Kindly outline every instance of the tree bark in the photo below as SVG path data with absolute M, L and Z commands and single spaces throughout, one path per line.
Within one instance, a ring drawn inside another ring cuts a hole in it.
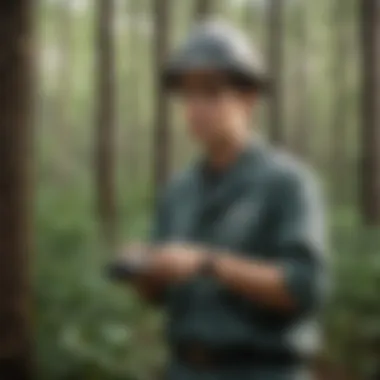
M 144 90 L 140 82 L 141 80 L 140 60 L 142 55 L 141 42 L 137 37 L 130 39 L 130 46 L 131 74 L 131 84 L 134 90 L 132 105 L 133 103 L 132 118 L 131 117 L 132 123 L 130 126 L 131 130 L 131 138 L 129 146 L 131 150 L 131 162 L 133 169 L 133 177 L 141 181 L 141 174 L 144 170 L 144 166 L 141 163 L 141 156 L 139 160 L 140 151 L 139 147 L 143 141 L 141 137 L 143 127 L 141 121 L 140 108 L 141 110 L 140 104 L 141 94 Z M 131 12 L 135 17 L 139 17 L 142 12 L 138 2 L 131 2 Z M 136 36 L 136 32 L 129 30 L 131 36 Z M 134 59 L 132 56 L 134 54 Z
M 298 53 L 297 57 L 298 67 L 298 74 L 296 80 L 296 94 L 297 102 L 295 116 L 295 130 L 294 143 L 296 152 L 303 157 L 307 157 L 310 152 L 310 138 L 312 133 L 315 133 L 311 127 L 310 122 L 310 110 L 309 87 L 309 52 L 308 45 L 309 39 L 308 32 L 308 5 L 304 2 L 300 2 L 297 11 L 297 18 L 296 31 L 298 46 Z
M 70 120 L 69 107 L 68 107 L 71 91 L 72 66 L 71 64 L 73 35 L 72 34 L 72 25 L 71 12 L 72 0 L 60 0 L 57 5 L 58 9 L 56 23 L 57 21 L 57 29 L 59 49 L 59 80 L 58 87 L 57 108 L 58 126 L 63 138 L 67 141 L 67 137 L 65 135 L 70 127 Z
M 164 184 L 169 176 L 170 168 L 170 139 L 169 116 L 169 106 L 166 92 L 161 79 L 161 75 L 164 64 L 167 57 L 168 49 L 168 29 L 169 21 L 168 14 L 169 4 L 167 0 L 155 0 L 155 7 L 154 11 L 155 23 L 155 58 L 156 80 L 155 128 L 154 145 L 154 173 L 156 190 Z
M 332 80 L 334 98 L 333 100 L 332 119 L 331 132 L 332 130 L 331 143 L 331 166 L 335 173 L 340 174 L 345 174 L 347 168 L 344 167 L 346 161 L 345 159 L 348 128 L 345 108 L 346 106 L 347 80 L 347 65 L 349 41 L 349 31 L 347 25 L 347 0 L 342 0 L 334 2 L 332 12 L 333 12 L 332 19 L 333 34 L 335 37 L 335 46 L 333 58 L 333 82 Z M 342 175 L 337 175 L 338 182 L 342 180 Z
M 71 134 L 73 131 L 71 123 L 71 111 L 70 102 L 72 94 L 72 49 L 73 45 L 72 16 L 72 0 L 59 0 L 56 5 L 56 9 L 54 23 L 56 27 L 57 43 L 59 51 L 58 58 L 58 81 L 56 91 L 56 96 L 53 111 L 53 120 L 50 121 L 51 124 L 50 128 L 53 126 L 55 134 L 59 138 L 60 144 L 55 153 L 57 161 L 56 176 L 56 181 L 63 186 L 70 180 L 70 167 L 68 157 L 71 157 L 72 142 L 73 138 Z
M 269 102 L 269 113 L 268 118 L 269 136 L 272 142 L 276 144 L 283 144 L 285 141 L 284 114 L 283 91 L 284 54 L 284 18 L 285 2 L 282 0 L 270 0 L 268 3 L 268 35 L 268 59 L 269 71 L 273 82 L 271 90 L 271 94 Z
M 212 12 L 213 11 L 212 6 L 212 0 L 197 0 L 196 5 L 196 14 L 197 18 L 201 19 L 206 17 L 210 15 Z
M 361 35 L 362 55 L 363 59 L 362 66 L 362 100 L 361 155 L 360 172 L 361 182 L 361 210 L 364 223 L 372 226 L 380 224 L 380 2 L 376 0 L 361 0 Z
M 32 75 L 33 61 L 31 55 L 32 49 L 32 1 L 28 0 L 1 1 L 0 10 L 0 166 L 0 251 L 1 258 L 0 271 L 0 379 L 27 380 L 32 379 L 31 360 L 31 346 L 30 305 L 31 301 L 30 292 L 29 259 L 32 245 L 31 178 L 32 118 Z
M 110 245 L 114 243 L 116 230 L 115 173 L 115 72 L 114 51 L 113 28 L 114 4 L 113 0 L 98 0 L 97 17 L 96 23 L 97 31 L 97 45 L 96 49 L 97 53 L 97 68 L 96 75 L 98 104 L 96 108 L 97 126 L 96 160 L 98 203 L 98 209 L 102 232 L 106 243 Z

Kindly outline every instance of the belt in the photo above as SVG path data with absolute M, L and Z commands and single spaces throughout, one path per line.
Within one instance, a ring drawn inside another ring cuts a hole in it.
M 263 367 L 270 366 L 288 367 L 292 368 L 301 365 L 302 361 L 293 354 L 284 352 L 265 352 L 256 350 L 250 347 L 232 347 L 220 349 L 213 349 L 200 345 L 188 345 L 175 348 L 174 354 L 182 363 L 190 367 L 201 369 L 220 369 L 230 367 Z

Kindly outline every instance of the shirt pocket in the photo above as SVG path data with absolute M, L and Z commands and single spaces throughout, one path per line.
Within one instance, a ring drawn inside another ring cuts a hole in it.
M 231 203 L 215 224 L 213 231 L 213 237 L 216 244 L 228 249 L 242 249 L 249 246 L 250 242 L 254 241 L 260 238 L 260 231 L 263 220 L 263 204 L 261 200 L 254 197 L 243 197 Z

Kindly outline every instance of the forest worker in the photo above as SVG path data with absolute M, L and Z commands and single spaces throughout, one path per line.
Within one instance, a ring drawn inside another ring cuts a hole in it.
M 307 379 L 306 362 L 317 346 L 318 334 L 317 314 L 324 296 L 325 268 L 322 206 L 317 185 L 311 173 L 291 156 L 268 145 L 250 132 L 250 120 L 258 98 L 268 91 L 268 78 L 246 39 L 233 27 L 218 21 L 205 21 L 196 27 L 183 46 L 174 52 L 163 73 L 164 85 L 182 101 L 189 132 L 203 150 L 202 157 L 167 186 L 159 198 L 152 240 L 149 244 L 132 245 L 124 250 L 119 262 L 137 270 L 132 282 L 144 298 L 162 302 L 168 313 L 168 339 L 171 355 L 168 380 L 276 380 Z

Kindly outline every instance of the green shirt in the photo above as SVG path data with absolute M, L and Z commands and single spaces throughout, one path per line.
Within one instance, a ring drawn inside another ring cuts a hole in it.
M 171 182 L 160 201 L 154 232 L 154 241 L 176 241 L 198 243 L 217 249 L 227 249 L 242 257 L 262 260 L 282 266 L 285 274 L 286 285 L 297 305 L 297 311 L 289 315 L 254 302 L 226 287 L 213 277 L 198 276 L 184 283 L 171 286 L 164 297 L 168 313 L 168 341 L 174 345 L 194 341 L 217 347 L 250 346 L 255 349 L 272 352 L 306 352 L 315 349 L 318 333 L 315 321 L 318 308 L 324 296 L 325 277 L 324 238 L 324 227 L 322 205 L 317 184 L 309 171 L 294 159 L 285 153 L 277 151 L 261 143 L 252 143 L 228 169 L 214 178 L 198 163 Z

